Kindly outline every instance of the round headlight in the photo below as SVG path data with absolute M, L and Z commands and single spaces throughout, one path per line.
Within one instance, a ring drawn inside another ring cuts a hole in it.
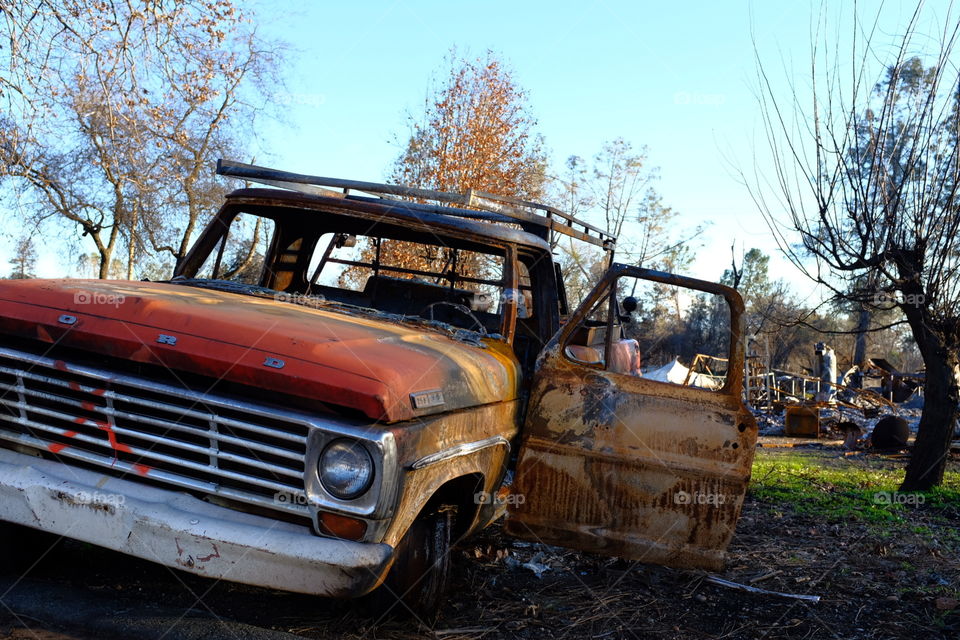
M 346 500 L 356 498 L 369 489 L 374 475 L 374 464 L 369 452 L 360 442 L 346 439 L 337 439 L 328 444 L 322 453 L 318 462 L 318 473 L 324 488 L 335 497 Z

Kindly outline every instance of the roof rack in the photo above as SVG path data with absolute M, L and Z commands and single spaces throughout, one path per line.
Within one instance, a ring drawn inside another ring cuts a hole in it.
M 396 185 L 305 175 L 226 160 L 218 159 L 216 174 L 274 186 L 311 195 L 349 197 L 351 190 L 374 195 L 377 199 L 401 202 L 407 207 L 461 217 L 476 218 L 497 222 L 515 222 L 528 230 L 529 224 L 551 233 L 558 233 L 595 245 L 612 252 L 616 242 L 615 236 L 556 208 L 515 198 L 487 193 L 471 189 L 463 194 Z M 329 189 L 342 189 L 342 194 Z M 495 215 L 479 215 L 480 211 Z M 432 201 L 440 206 L 426 204 Z M 417 200 L 426 202 L 411 202 Z

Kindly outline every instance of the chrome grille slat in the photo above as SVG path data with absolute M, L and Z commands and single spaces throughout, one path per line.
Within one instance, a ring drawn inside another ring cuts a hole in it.
M 273 414 L 268 408 L 209 394 L 199 394 L 167 384 L 82 366 L 66 364 L 58 360 L 0 347 L 0 439 L 54 452 L 60 459 L 76 459 L 131 478 L 140 475 L 150 480 L 299 515 L 309 515 L 304 485 L 305 461 L 310 423 L 287 413 Z M 276 493 L 283 493 L 287 500 L 276 500 Z
M 243 502 L 250 502 L 248 495 L 228 488 L 218 487 L 211 483 L 184 477 L 157 469 L 151 472 L 151 478 L 182 488 L 200 492 L 213 494 Z M 274 509 L 302 516 L 309 516 L 309 509 L 305 503 L 305 493 L 289 492 L 296 500 L 282 502 L 272 505 Z M 44 441 L 28 436 L 16 436 L 0 429 L 0 440 L 37 448 L 45 446 Z M 103 466 L 102 457 L 78 449 L 73 458 L 95 465 Z M 135 474 L 136 470 L 132 464 L 117 459 L 109 466 L 123 471 L 130 474 Z
M 259 452 L 279 457 L 284 457 L 296 462 L 302 462 L 303 455 L 286 449 L 279 448 L 221 433 L 213 430 L 216 421 L 207 421 L 211 426 L 209 430 L 204 430 L 188 425 L 158 419 L 138 414 L 118 410 L 103 406 L 97 406 L 94 410 L 99 413 L 117 418 L 129 419 L 177 432 L 213 439 L 233 445 L 246 447 Z M 24 391 L 29 396 L 61 403 L 76 409 L 87 410 L 82 406 L 82 402 L 73 399 L 28 389 Z M 16 403 L 12 403 L 6 400 L 0 394 L 0 404 L 20 408 L 21 415 L 25 416 L 25 408 L 30 406 L 23 401 Z M 0 383 L 0 390 L 17 390 L 17 388 Z
M 69 442 L 64 444 L 64 449 L 60 451 L 58 455 L 66 455 L 69 450 L 73 448 L 72 441 L 84 442 L 102 448 L 111 449 L 113 456 L 118 452 L 112 448 L 108 440 L 95 438 L 83 433 L 67 436 L 67 430 L 33 421 L 28 419 L 22 423 L 16 422 L 34 430 L 38 430 L 69 438 Z M 151 461 L 168 463 L 196 471 L 209 471 L 209 466 L 170 456 L 150 450 L 130 445 L 124 445 L 132 455 L 136 455 L 142 460 L 146 459 L 142 464 L 149 466 L 147 462 Z M 239 480 L 278 492 L 287 493 L 298 487 L 268 481 L 263 479 L 221 469 L 216 472 L 219 477 Z
M 213 455 L 218 459 L 222 459 L 289 476 L 302 482 L 303 471 L 297 471 L 282 467 L 266 464 L 259 460 L 219 451 L 210 447 L 206 448 L 183 442 L 125 428 L 112 424 L 111 429 L 116 435 L 127 435 L 206 456 Z M 85 418 L 83 423 L 76 423 L 75 417 L 45 408 L 39 407 L 28 407 L 29 411 L 65 421 L 73 421 L 80 426 L 101 428 L 96 422 Z M 22 424 L 33 427 L 34 422 L 24 418 Z M 140 455 L 147 456 L 155 455 L 149 451 Z M 164 461 L 169 462 L 176 459 L 172 458 Z M 104 441 L 105 446 L 109 446 L 109 442 Z M 9 403 L 3 403 L 9 407 Z
M 182 407 L 178 405 L 165 405 L 108 389 L 102 397 L 108 397 L 125 402 L 129 402 L 150 408 L 170 412 L 176 410 L 183 416 L 199 420 L 205 421 L 209 418 L 209 414 Z M 258 434 L 285 440 L 301 445 L 305 444 L 306 438 L 298 435 L 270 429 L 255 424 L 243 422 L 224 417 L 219 417 L 217 422 L 228 426 L 245 429 Z M 0 372 L 51 385 L 70 390 L 69 383 L 58 379 L 26 372 L 19 372 L 0 365 Z M 209 397 L 201 395 L 201 399 L 192 402 L 194 406 L 204 404 L 204 399 L 210 403 Z M 105 383 L 110 380 L 98 380 Z

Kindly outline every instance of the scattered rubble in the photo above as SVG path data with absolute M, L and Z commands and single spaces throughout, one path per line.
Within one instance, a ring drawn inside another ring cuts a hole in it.
M 814 365 L 810 373 L 798 373 L 764 367 L 762 355 L 752 352 L 748 353 L 747 400 L 756 417 L 760 436 L 768 438 L 789 437 L 840 440 L 838 444 L 849 451 L 864 449 L 883 451 L 900 451 L 909 447 L 911 439 L 917 432 L 923 408 L 922 386 L 925 372 L 909 373 L 900 371 L 884 358 L 869 358 L 863 367 L 855 366 L 848 368 L 843 376 L 838 376 L 835 352 L 825 343 L 816 343 Z M 788 446 L 782 441 L 775 446 Z

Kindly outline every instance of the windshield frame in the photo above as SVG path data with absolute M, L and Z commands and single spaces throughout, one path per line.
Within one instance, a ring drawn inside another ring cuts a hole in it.
M 239 214 L 244 214 L 271 219 L 275 225 L 275 232 L 269 243 L 260 282 L 255 285 L 229 287 L 230 291 L 244 296 L 243 287 L 248 286 L 252 290 L 245 295 L 255 295 L 254 290 L 275 292 L 278 302 L 297 302 L 300 297 L 320 302 L 322 297 L 311 294 L 309 263 L 324 234 L 332 232 L 323 223 L 325 217 L 332 229 L 354 225 L 360 233 L 372 227 L 368 215 L 355 215 L 350 207 L 338 207 L 336 211 L 317 210 L 285 202 L 276 204 L 252 199 L 240 201 L 227 201 L 210 222 L 175 270 L 173 280 L 196 285 L 201 281 L 208 281 L 216 289 L 216 278 L 197 278 L 197 274 L 215 251 L 216 267 L 220 266 L 231 225 Z M 517 266 L 517 249 L 513 244 L 478 234 L 471 229 L 446 228 L 429 221 L 395 219 L 391 216 L 382 216 L 381 223 L 387 231 L 403 226 L 404 230 L 397 239 L 391 233 L 379 233 L 379 237 L 420 243 L 426 246 L 450 247 L 502 256 L 502 298 L 499 311 L 499 333 L 486 334 L 457 325 L 449 325 L 457 330 L 501 340 L 509 344 L 513 343 L 518 312 L 519 284 Z M 303 255 L 298 261 L 304 267 L 298 271 L 307 285 L 297 292 L 295 284 L 279 289 L 267 285 L 271 265 L 275 265 L 281 231 L 292 227 L 299 234 L 306 234 L 307 229 L 322 230 L 300 249 Z M 346 307 L 385 314 L 419 326 L 443 325 L 447 323 L 426 320 L 418 315 L 395 314 L 331 299 L 328 308 Z M 427 234 L 440 241 L 434 243 L 418 241 L 405 236 L 413 233 Z

